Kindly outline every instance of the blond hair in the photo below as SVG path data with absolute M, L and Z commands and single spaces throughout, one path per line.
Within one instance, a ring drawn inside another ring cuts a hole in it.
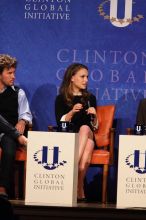
M 17 62 L 16 58 L 9 56 L 11 55 L 4 54 L 0 54 L 0 74 L 2 74 L 2 73 L 5 68 L 10 69 L 12 67 L 16 68 L 17 66 Z

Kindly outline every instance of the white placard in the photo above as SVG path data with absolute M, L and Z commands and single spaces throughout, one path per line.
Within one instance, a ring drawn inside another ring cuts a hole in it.
M 77 188 L 78 166 L 78 134 L 73 133 L 53 132 L 41 132 L 29 131 L 28 136 L 27 158 L 26 177 L 26 189 L 25 202 L 26 204 L 39 205 L 68 206 L 72 206 L 76 205 L 77 201 Z
M 118 178 L 117 199 L 117 206 L 120 207 L 146 207 L 146 136 L 126 135 L 120 135 L 119 148 L 118 170 Z

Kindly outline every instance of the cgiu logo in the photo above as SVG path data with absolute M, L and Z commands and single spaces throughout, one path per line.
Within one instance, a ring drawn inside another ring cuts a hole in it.
M 135 171 L 136 172 L 140 174 L 145 174 L 146 172 L 146 151 L 143 153 L 140 152 L 140 150 L 135 150 L 134 153 L 127 156 L 125 162 L 127 163 L 125 164 L 129 166 L 129 167 L 134 169 Z
M 143 20 L 144 16 L 138 12 L 139 13 L 133 16 L 131 15 L 133 14 L 132 11 L 135 3 L 137 2 L 133 2 L 133 0 L 125 0 L 124 3 L 125 5 L 123 13 L 124 14 L 124 18 L 119 18 L 118 15 L 118 10 L 120 9 L 119 4 L 120 6 L 120 0 L 103 0 L 103 2 L 99 5 L 98 10 L 99 13 L 102 17 L 103 15 L 104 20 L 109 20 L 113 26 L 119 27 L 122 28 L 134 23 L 135 22 L 139 22 L 142 18 Z M 107 9 L 107 4 L 109 7 L 109 13 L 106 13 Z
M 60 166 L 64 166 L 65 162 L 66 163 L 68 162 L 64 160 L 60 161 L 60 157 L 61 151 L 60 151 L 58 146 L 54 146 L 53 148 L 49 148 L 48 146 L 43 146 L 41 150 L 39 150 L 35 153 L 33 157 L 34 157 L 34 159 L 37 163 L 42 165 L 45 169 L 49 170 L 53 170 L 59 167 Z

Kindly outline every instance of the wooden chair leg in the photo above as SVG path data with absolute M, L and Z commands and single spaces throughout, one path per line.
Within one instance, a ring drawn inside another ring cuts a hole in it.
M 102 191 L 102 203 L 106 203 L 107 199 L 107 185 L 108 171 L 108 165 L 106 164 L 107 165 L 103 165 L 103 183 L 102 188 L 103 186 Z

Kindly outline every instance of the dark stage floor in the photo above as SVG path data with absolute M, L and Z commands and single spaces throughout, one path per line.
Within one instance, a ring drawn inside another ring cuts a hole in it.
M 16 200 L 11 201 L 11 202 L 13 206 L 16 219 L 17 220 L 48 220 L 46 219 L 55 220 L 80 220 L 78 219 L 85 220 L 96 219 L 101 220 L 99 219 L 106 220 L 114 219 L 123 220 L 146 220 L 146 209 L 144 208 L 117 208 L 115 204 L 111 204 L 91 203 L 79 203 L 74 207 L 66 207 L 56 206 L 58 207 L 50 206 L 37 206 L 25 205 L 24 201 Z

